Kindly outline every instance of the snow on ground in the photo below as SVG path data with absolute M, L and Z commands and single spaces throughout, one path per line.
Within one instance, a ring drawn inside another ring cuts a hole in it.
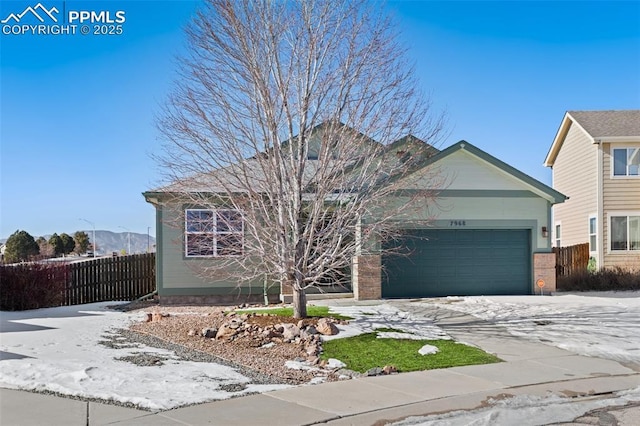
M 62 394 L 117 401 L 153 410 L 163 410 L 196 403 L 227 398 L 252 392 L 264 392 L 286 387 L 282 385 L 258 385 L 232 368 L 214 363 L 203 363 L 180 360 L 175 353 L 138 344 L 133 347 L 118 347 L 119 336 L 113 330 L 125 328 L 134 321 L 143 320 L 145 313 L 129 313 L 107 309 L 111 302 L 17 312 L 0 312 L 0 387 L 41 391 L 50 391 Z M 402 330 L 402 338 L 451 339 L 428 318 L 416 317 L 386 304 L 377 306 L 338 308 L 339 312 L 354 318 L 348 325 L 340 325 L 341 333 L 326 339 L 348 337 L 381 328 Z M 157 357 L 163 365 L 143 366 L 116 359 L 133 356 L 141 353 Z M 227 392 L 223 388 L 235 385 L 247 386 L 244 390 Z M 100 343 L 111 341 L 111 347 Z
M 514 336 L 546 343 L 582 355 L 606 358 L 621 362 L 640 362 L 640 291 L 630 292 L 558 293 L 553 296 L 499 296 L 453 297 L 427 300 L 421 303 L 434 303 L 445 308 L 469 314 L 505 327 Z
M 470 425 L 479 426 L 511 425 L 530 426 L 545 425 L 571 421 L 593 410 L 614 406 L 623 406 L 630 403 L 640 402 L 640 387 L 629 391 L 618 392 L 615 397 L 601 399 L 597 398 L 587 398 L 577 401 L 570 398 L 551 395 L 544 397 L 522 395 L 493 402 L 491 406 L 476 410 L 464 411 L 455 411 L 443 414 L 420 417 L 410 417 L 391 425 L 398 426 L 466 426 Z
M 113 302 L 18 312 L 0 312 L 0 387 L 48 391 L 91 398 L 109 399 L 153 410 L 159 410 L 255 392 L 263 392 L 284 387 L 280 385 L 257 385 L 234 369 L 222 365 L 179 360 L 173 352 L 140 346 L 115 349 L 98 343 L 105 340 L 117 341 L 118 336 L 112 332 L 140 319 L 144 314 L 127 313 L 106 309 Z M 580 354 L 613 359 L 619 361 L 640 362 L 640 292 L 561 294 L 551 296 L 503 296 L 430 299 L 415 303 L 433 304 L 469 314 L 504 326 L 511 334 L 524 338 L 538 340 Z M 348 325 L 340 325 L 340 334 L 329 338 L 346 337 L 383 328 L 397 330 L 426 340 L 451 339 L 432 319 L 404 312 L 388 302 L 372 306 L 332 306 L 330 311 L 353 317 Z M 563 400 L 555 399 L 520 398 L 498 403 L 491 410 L 478 412 L 479 424 L 491 424 L 494 416 L 515 416 L 512 411 L 523 413 L 523 418 L 533 418 L 557 406 L 559 411 L 566 412 L 568 406 Z M 114 359 L 134 355 L 140 352 L 152 354 L 163 360 L 163 365 L 145 367 Z M 597 408 L 591 405 L 601 402 L 589 401 L 585 407 L 574 405 L 584 412 Z M 223 389 L 235 385 L 247 385 L 242 391 L 228 392 Z M 437 424 L 466 424 L 470 422 L 455 423 L 449 423 L 438 420 Z M 632 397 L 640 401 L 640 389 Z M 505 420 L 497 423 L 504 424 L 518 423 Z
M 450 336 L 435 324 L 432 319 L 410 314 L 386 303 L 370 306 L 330 306 L 330 312 L 339 314 L 353 318 L 348 325 L 339 325 L 340 334 L 333 336 L 323 336 L 323 340 L 328 340 L 353 336 L 364 333 L 370 333 L 377 329 L 392 329 L 397 331 L 383 331 L 378 333 L 378 337 L 383 337 L 424 340 L 451 340 Z
M 116 349 L 98 343 L 110 339 L 119 339 L 110 332 L 115 329 L 126 328 L 132 321 L 142 319 L 142 314 L 125 313 L 106 309 L 110 302 L 84 305 L 17 312 L 0 312 L 0 349 L 2 357 L 0 363 L 0 387 L 58 392 L 63 394 L 117 401 L 121 403 L 130 403 L 146 409 L 161 410 L 189 404 L 227 398 L 251 392 L 262 392 L 287 387 L 282 385 L 258 385 L 232 368 L 214 363 L 204 363 L 179 360 L 173 352 L 139 345 Z M 135 355 L 142 352 L 154 355 L 163 361 L 163 365 L 149 366 L 138 366 L 128 362 L 114 359 Z M 220 388 L 224 386 L 247 385 L 242 391 L 228 392 Z

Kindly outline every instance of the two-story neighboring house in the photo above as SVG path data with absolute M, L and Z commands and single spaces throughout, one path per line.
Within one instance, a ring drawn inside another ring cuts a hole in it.
M 545 160 L 544 165 L 552 168 L 554 189 L 567 195 L 569 200 L 553 206 L 553 224 L 552 233 L 554 246 L 568 246 L 588 242 L 591 256 L 596 259 L 598 268 L 618 267 L 640 269 L 640 110 L 621 110 L 617 111 L 570 111 L 566 112 Z

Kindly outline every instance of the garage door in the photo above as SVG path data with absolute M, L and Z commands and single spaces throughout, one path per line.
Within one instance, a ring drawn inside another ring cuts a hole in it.
M 453 295 L 531 294 L 531 279 L 530 230 L 455 230 L 424 230 L 412 231 L 402 238 L 391 243 L 387 243 L 385 248 L 402 248 L 406 255 L 384 255 L 382 259 L 383 264 L 382 291 L 383 297 L 433 297 Z

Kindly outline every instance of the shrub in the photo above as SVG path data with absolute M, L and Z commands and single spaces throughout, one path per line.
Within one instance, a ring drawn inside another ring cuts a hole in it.
M 617 291 L 640 290 L 640 270 L 631 270 L 618 267 L 606 268 L 593 272 L 586 270 L 580 273 L 565 277 L 558 277 L 557 289 L 561 291 Z
M 69 272 L 68 264 L 52 264 L 32 263 L 30 264 L 21 264 L 0 266 L 0 310 L 13 311 L 59 306 L 64 302 L 64 291 L 67 285 Z

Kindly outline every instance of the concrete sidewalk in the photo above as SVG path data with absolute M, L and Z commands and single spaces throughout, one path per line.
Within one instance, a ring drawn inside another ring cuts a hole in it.
M 557 348 L 516 338 L 508 334 L 501 328 L 475 318 L 446 310 L 399 300 L 397 306 L 414 314 L 429 316 L 457 340 L 474 344 L 502 358 L 504 363 L 461 367 L 356 379 L 295 388 L 153 413 L 109 405 L 4 389 L 0 389 L 0 425 L 7 425 L 211 425 L 302 425 L 319 423 L 333 425 L 367 425 L 405 418 L 409 416 L 478 408 L 484 406 L 488 400 L 520 395 L 544 396 L 551 392 L 572 397 L 605 394 L 640 386 L 640 373 L 613 361 L 580 356 Z M 337 303 L 354 304 L 352 300 Z

